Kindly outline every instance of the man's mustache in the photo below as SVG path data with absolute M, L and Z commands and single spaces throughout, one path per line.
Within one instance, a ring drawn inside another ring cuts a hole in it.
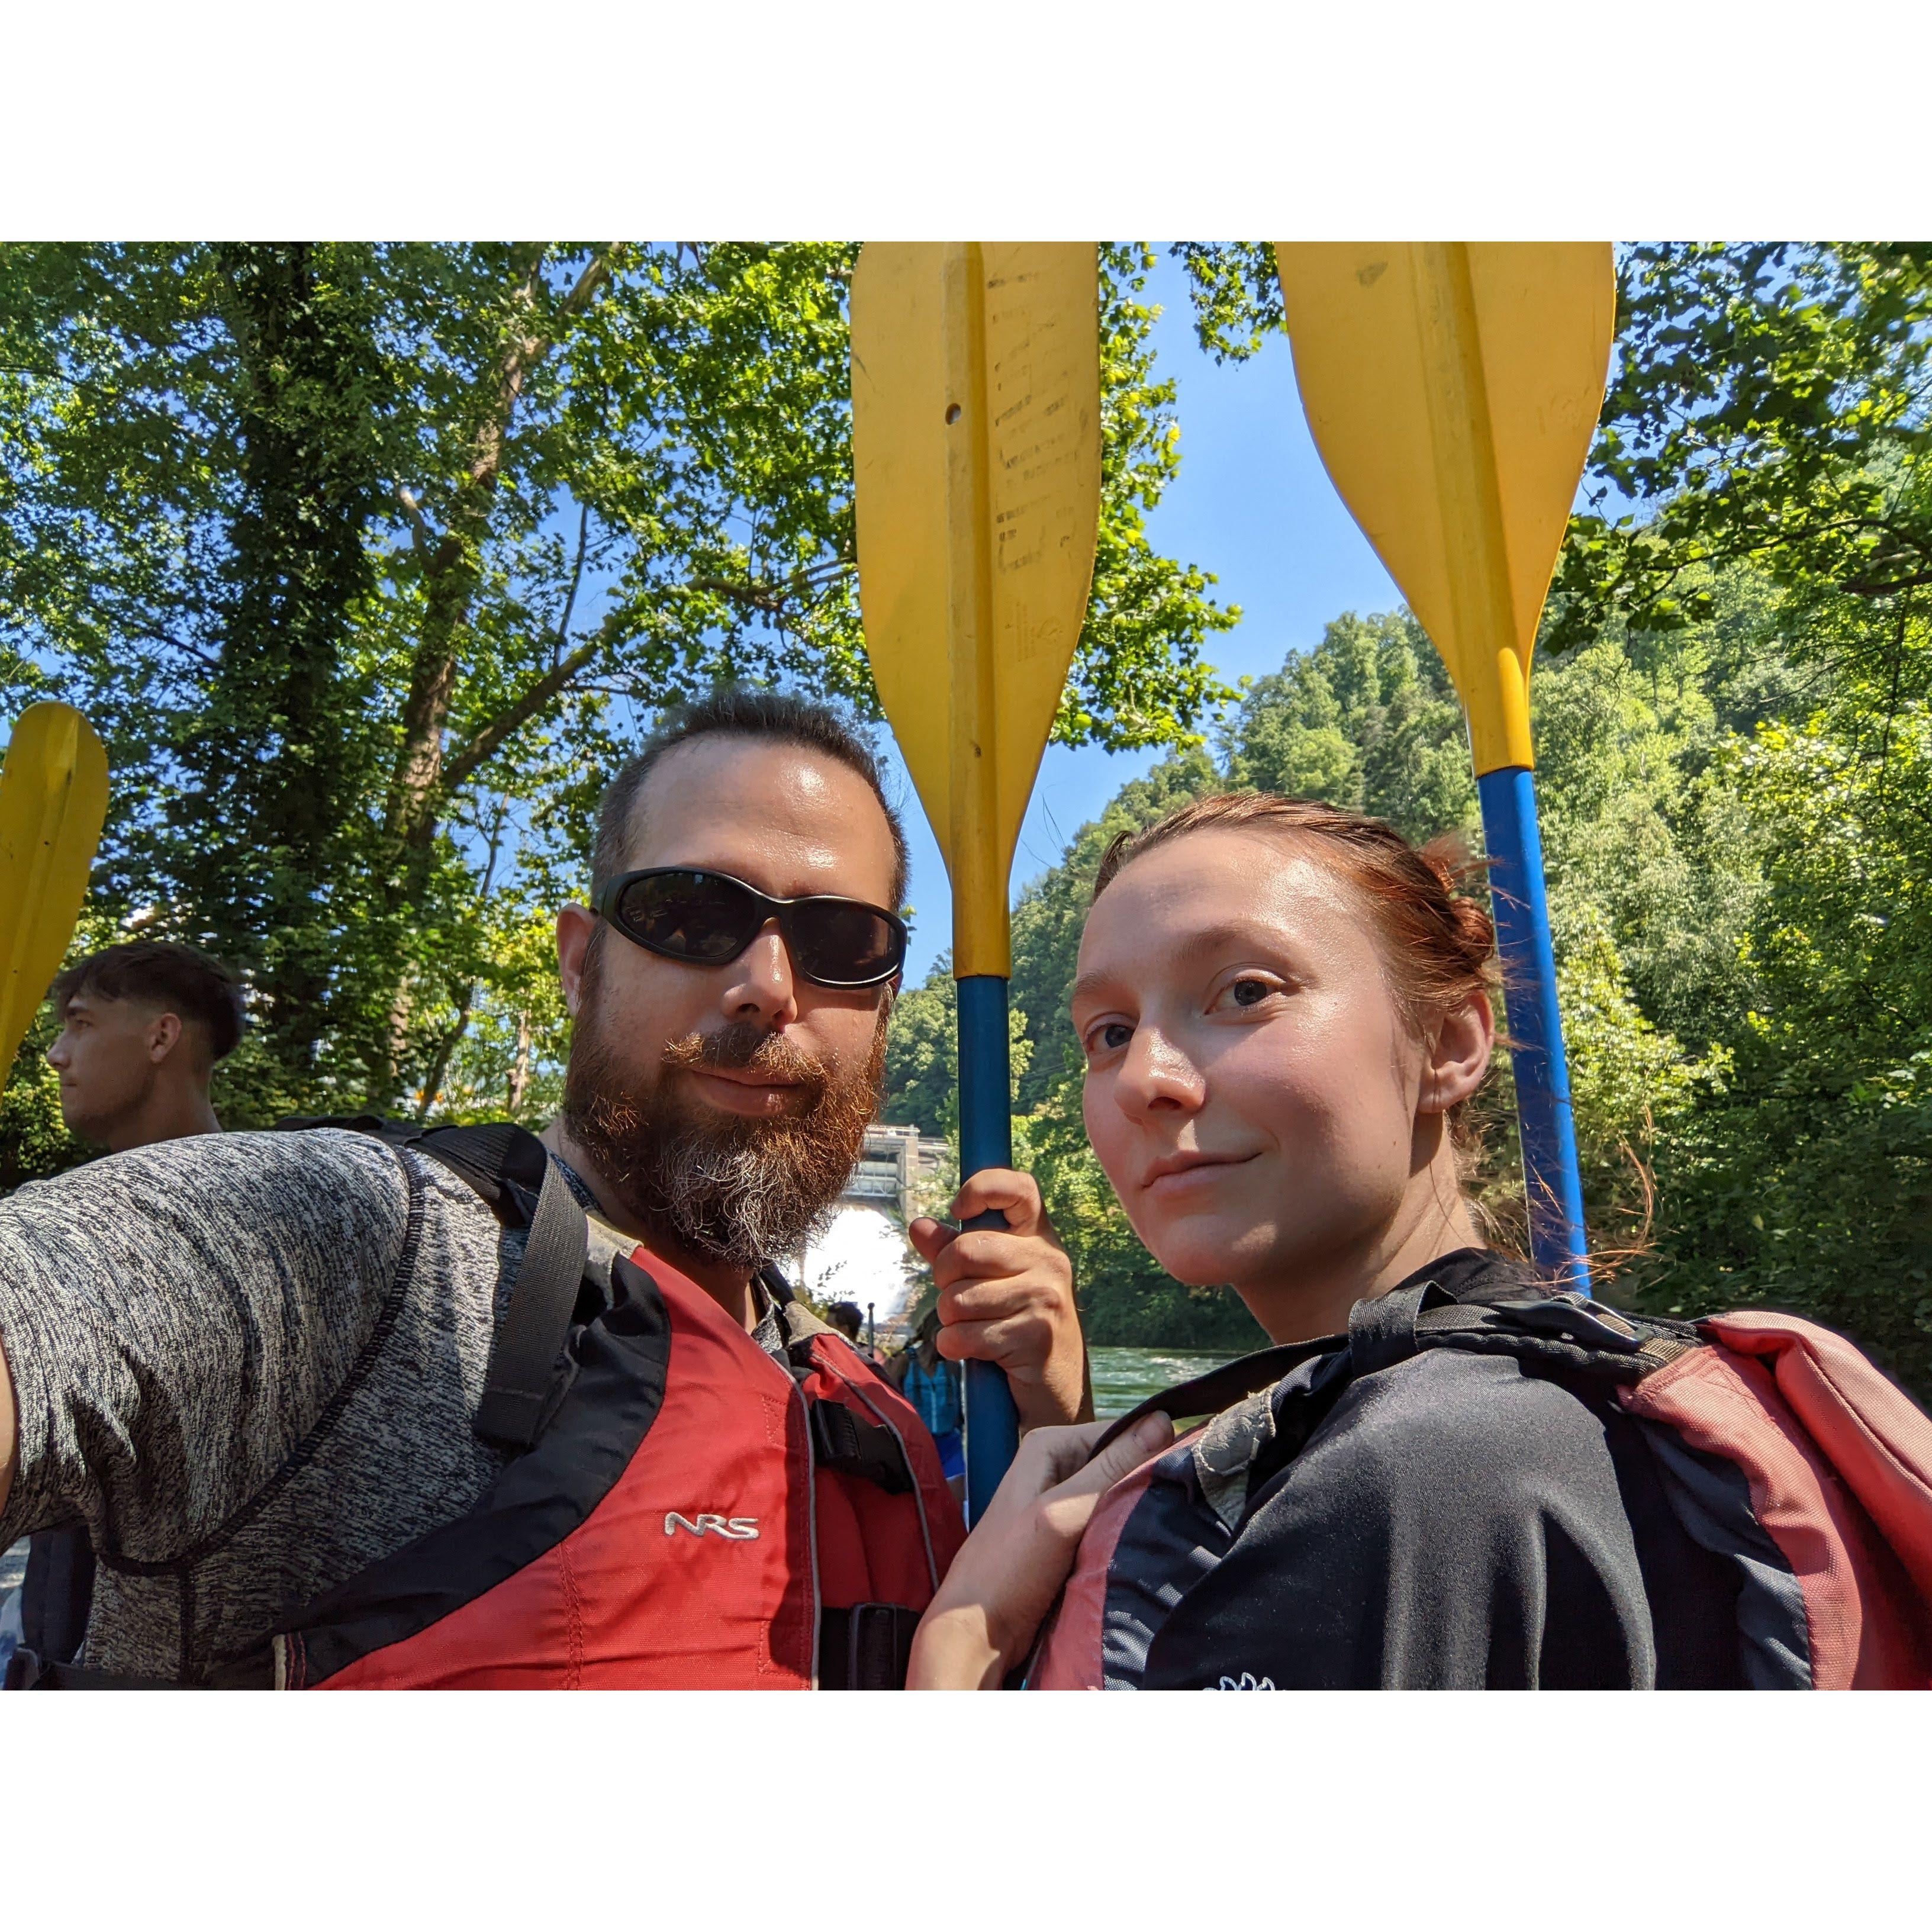
M 714 1070 L 749 1073 L 801 1089 L 808 1106 L 815 1106 L 831 1084 L 831 1074 L 821 1062 L 782 1036 L 748 1022 L 734 1022 L 713 1032 L 694 1032 L 667 1045 L 661 1057 L 664 1066 L 681 1070 Z

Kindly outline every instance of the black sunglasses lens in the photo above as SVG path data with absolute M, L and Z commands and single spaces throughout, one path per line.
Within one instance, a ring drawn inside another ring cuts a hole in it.
M 836 986 L 877 983 L 899 968 L 903 947 L 898 928 L 877 910 L 862 904 L 808 899 L 790 909 L 788 938 L 795 949 L 797 968 L 808 977 Z
M 724 964 L 742 952 L 762 922 L 760 909 L 742 887 L 729 879 L 704 872 L 653 873 L 634 881 L 621 893 L 614 910 L 616 923 L 641 943 L 671 956 L 706 964 Z

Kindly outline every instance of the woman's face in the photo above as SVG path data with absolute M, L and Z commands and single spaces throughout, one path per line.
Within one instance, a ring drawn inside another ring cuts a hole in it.
M 1165 1270 L 1183 1283 L 1264 1290 L 1378 1248 L 1397 1220 L 1413 1178 L 1424 1175 L 1445 1130 L 1439 1107 L 1420 1114 L 1431 1066 L 1392 998 L 1364 907 L 1346 881 L 1304 855 L 1306 845 L 1280 831 L 1222 826 L 1185 835 L 1132 860 L 1090 910 L 1082 939 L 1072 1016 L 1085 1056 L 1084 1118 L 1091 1142 L 1136 1230 Z

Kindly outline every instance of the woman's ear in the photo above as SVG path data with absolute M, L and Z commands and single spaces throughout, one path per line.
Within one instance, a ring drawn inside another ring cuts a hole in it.
M 1423 1112 L 1445 1114 L 1476 1092 L 1489 1070 L 1495 1042 L 1495 1018 L 1488 998 L 1478 994 L 1443 1018 L 1431 1042 L 1418 1103 Z

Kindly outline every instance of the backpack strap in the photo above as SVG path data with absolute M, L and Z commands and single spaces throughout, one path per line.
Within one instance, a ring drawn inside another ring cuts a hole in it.
M 1346 1352 L 1349 1378 L 1378 1372 L 1426 1348 L 1441 1347 L 1512 1355 L 1550 1371 L 1601 1382 L 1632 1384 L 1702 1342 L 1693 1324 L 1616 1310 L 1573 1292 L 1553 1294 L 1517 1282 L 1459 1299 L 1432 1280 L 1358 1304 L 1352 1309 L 1348 1332 L 1261 1350 L 1147 1399 L 1109 1426 L 1094 1454 L 1149 1414 L 1163 1412 L 1175 1421 L 1214 1414 L 1282 1381 L 1291 1371 L 1315 1357 Z
M 530 1131 L 509 1121 L 425 1130 L 418 1124 L 364 1116 L 289 1118 L 278 1125 L 292 1131 L 331 1127 L 369 1133 L 394 1148 L 412 1149 L 438 1161 L 486 1201 L 505 1226 L 530 1228 L 526 1247 L 496 1330 L 475 1430 L 479 1436 L 514 1450 L 528 1450 L 539 1435 L 584 1276 L 589 1250 L 589 1219 L 544 1146 Z
M 525 1450 L 536 1441 L 559 1356 L 562 1353 L 583 1280 L 588 1252 L 589 1221 L 554 1162 L 547 1160 L 525 1252 L 511 1288 L 508 1304 L 496 1331 L 476 1427 L 479 1435 Z
M 1449 1296 L 1432 1280 L 1354 1304 L 1350 1312 L 1347 1340 L 1353 1374 L 1359 1376 L 1374 1372 L 1407 1358 L 1419 1350 L 1419 1320 L 1425 1311 L 1437 1306 L 1454 1306 Z
M 1145 1417 L 1157 1412 L 1166 1414 L 1178 1424 L 1185 1419 L 1215 1414 L 1252 1395 L 1275 1385 L 1295 1367 L 1316 1356 L 1336 1352 L 1346 1346 L 1342 1336 L 1327 1336 L 1297 1343 L 1281 1345 L 1251 1354 L 1148 1398 L 1110 1424 L 1096 1446 L 1094 1455 Z

